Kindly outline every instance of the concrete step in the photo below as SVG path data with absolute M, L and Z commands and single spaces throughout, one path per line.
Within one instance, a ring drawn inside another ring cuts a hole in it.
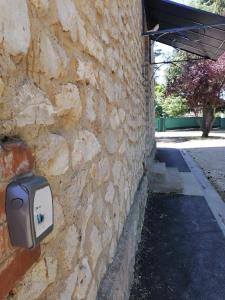
M 164 163 L 158 162 L 154 162 L 154 163 L 151 168 L 150 171 L 150 181 L 153 178 L 159 182 L 165 180 L 166 178 L 166 164 Z
M 183 181 L 180 173 L 177 168 L 167 168 L 166 181 L 167 186 L 171 189 L 171 192 L 177 193 L 181 193 L 183 189 Z
M 175 168 L 166 168 L 166 170 L 164 178 L 159 176 L 152 176 L 150 180 L 150 188 L 152 192 L 157 193 L 178 193 L 176 194 L 182 193 L 183 189 L 183 181 L 179 171 Z

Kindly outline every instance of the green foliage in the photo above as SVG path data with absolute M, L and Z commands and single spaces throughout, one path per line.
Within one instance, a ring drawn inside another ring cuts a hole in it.
M 162 117 L 164 115 L 162 106 L 158 103 L 156 101 L 155 106 L 155 114 L 156 118 Z
M 167 69 L 166 74 L 166 82 L 172 82 L 176 80 L 181 74 L 183 69 L 182 67 L 182 63 L 171 63 Z M 188 54 L 184 52 L 175 50 L 172 55 L 166 60 L 175 61 L 180 61 L 185 60 L 188 58 Z
M 165 97 L 165 86 L 163 85 L 156 85 L 155 88 L 155 111 L 156 117 L 159 117 L 163 116 L 163 112 L 162 103 Z
M 161 102 L 165 95 L 165 86 L 163 84 L 159 85 L 161 84 L 157 84 L 155 87 L 155 92 L 156 98 L 158 102 Z
M 166 98 L 165 99 L 162 104 L 163 111 L 166 116 L 171 117 L 177 117 L 184 116 L 189 110 L 188 111 L 187 101 L 181 97 L 179 96 L 170 96 Z
M 165 86 L 163 85 L 156 85 L 155 90 L 155 111 L 156 117 L 168 116 L 169 117 L 177 117 L 182 116 L 188 112 L 188 108 L 187 105 L 186 100 L 181 97 L 172 96 L 166 97 L 165 92 Z
M 193 0 L 191 3 L 192 6 L 215 13 L 219 14 L 224 15 L 225 11 L 225 0 Z

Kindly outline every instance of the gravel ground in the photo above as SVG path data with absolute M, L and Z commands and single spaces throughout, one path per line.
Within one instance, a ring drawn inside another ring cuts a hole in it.
M 205 174 L 220 194 L 225 202 L 225 131 L 215 130 L 211 132 L 209 139 L 201 138 L 201 131 L 171 131 L 156 133 L 157 146 L 160 147 L 184 149 L 190 153 L 194 159 L 199 165 L 203 170 Z

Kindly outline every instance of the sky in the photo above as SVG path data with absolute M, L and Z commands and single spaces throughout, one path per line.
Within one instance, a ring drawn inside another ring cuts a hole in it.
M 162 56 L 161 54 L 158 58 L 157 56 L 156 62 L 158 62 L 165 61 L 166 57 L 170 56 L 172 53 L 174 49 L 172 47 L 158 43 L 155 43 L 156 50 L 157 49 L 161 49 L 162 51 Z M 165 72 L 169 65 L 158 65 L 156 66 L 160 68 L 158 70 L 156 73 L 157 78 L 157 82 L 161 84 L 165 83 Z M 183 4 L 188 5 L 190 2 L 190 0 L 171 0 L 174 2 Z

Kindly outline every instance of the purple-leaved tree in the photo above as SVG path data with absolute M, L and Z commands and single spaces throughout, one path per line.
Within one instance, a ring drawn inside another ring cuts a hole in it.
M 171 94 L 185 98 L 191 111 L 193 111 L 196 117 L 202 115 L 203 119 L 201 125 L 203 137 L 208 137 L 209 133 L 212 128 L 216 111 L 225 107 L 225 52 L 217 61 L 207 60 L 202 60 L 198 62 L 190 61 L 184 64 L 180 73 L 174 75 L 175 77 L 167 83 L 167 94 Z

